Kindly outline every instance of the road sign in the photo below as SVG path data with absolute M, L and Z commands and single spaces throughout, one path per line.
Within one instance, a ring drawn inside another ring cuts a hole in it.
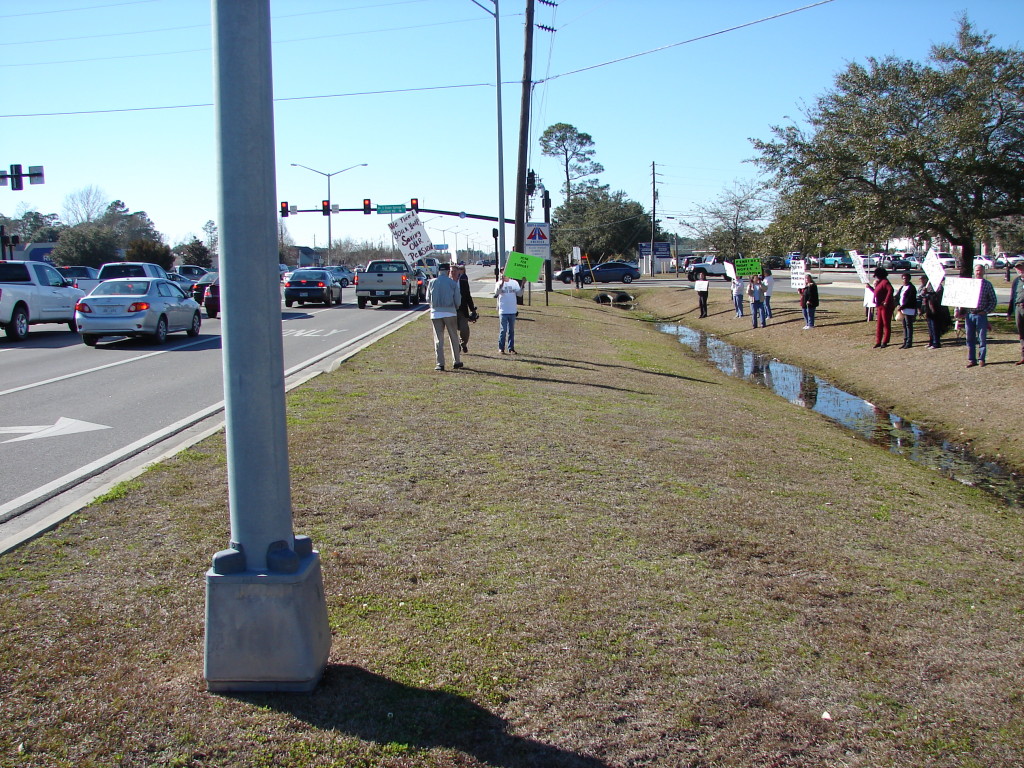
M 526 237 L 524 245 L 524 249 L 527 254 L 547 260 L 551 258 L 550 224 L 542 222 L 526 223 Z
M 389 205 L 385 205 L 377 204 L 376 210 L 378 214 L 404 214 L 407 210 L 405 204 Z
M 667 242 L 656 242 L 654 244 L 654 253 L 656 258 L 671 258 L 671 243 Z M 651 253 L 651 243 L 648 241 L 638 243 L 639 252 L 642 257 L 648 257 Z

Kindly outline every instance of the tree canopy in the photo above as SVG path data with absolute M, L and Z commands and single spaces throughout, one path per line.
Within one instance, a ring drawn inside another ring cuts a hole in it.
M 575 186 L 573 182 L 600 174 L 604 171 L 603 166 L 592 159 L 595 152 L 593 139 L 589 134 L 579 131 L 574 126 L 564 123 L 557 123 L 547 128 L 539 139 L 543 156 L 558 158 L 562 166 L 565 180 L 563 190 L 567 202 L 578 192 L 596 186 L 596 180 L 589 180 Z
M 970 274 L 977 244 L 999 220 L 1024 214 L 1024 58 L 1020 50 L 994 48 L 990 35 L 976 32 L 965 16 L 952 44 L 933 46 L 927 63 L 921 64 L 892 57 L 867 59 L 867 65 L 853 63 L 837 76 L 834 89 L 819 98 L 806 114 L 807 126 L 773 127 L 774 140 L 753 142 L 760 155 L 756 162 L 771 173 L 783 197 L 800 195 L 817 199 L 823 219 L 842 220 L 857 231 L 906 229 L 913 237 L 934 232 L 963 250 L 962 274 Z
M 628 199 L 623 191 L 611 193 L 606 186 L 586 188 L 554 210 L 552 225 L 552 250 L 554 255 L 566 256 L 576 245 L 594 261 L 612 256 L 626 255 L 631 260 L 635 258 L 635 251 L 638 241 L 649 240 L 651 229 L 651 218 L 640 203 Z
M 684 224 L 707 248 L 715 250 L 724 258 L 731 260 L 739 256 L 753 256 L 758 247 L 762 231 L 770 209 L 761 185 L 749 183 L 735 183 L 732 188 L 724 190 L 720 197 L 710 205 L 697 207 L 696 215 L 685 220 Z

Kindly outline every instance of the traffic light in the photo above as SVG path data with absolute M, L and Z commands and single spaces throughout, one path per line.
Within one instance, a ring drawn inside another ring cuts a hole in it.
M 324 216 L 330 216 L 330 200 L 322 200 L 322 212 Z
M 283 218 L 290 216 L 289 210 L 289 206 L 287 202 L 280 202 L 280 216 Z
M 23 174 L 22 165 L 18 164 L 12 164 L 10 167 L 10 184 L 13 191 L 23 190 Z
M 371 199 L 367 198 L 363 200 L 363 214 L 370 214 L 372 211 Z
M 532 197 L 536 190 L 536 177 L 534 171 L 530 170 L 528 173 L 527 178 L 526 191 L 528 196 Z
M 413 212 L 418 212 L 419 206 L 418 198 L 412 198 L 411 201 L 410 207 Z

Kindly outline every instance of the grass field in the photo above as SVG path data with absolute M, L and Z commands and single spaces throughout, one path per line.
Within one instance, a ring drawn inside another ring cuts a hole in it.
M 1024 529 L 1020 511 L 863 442 L 816 415 L 704 366 L 650 322 L 655 315 L 678 318 L 691 311 L 692 292 L 641 295 L 642 309 L 630 312 L 559 294 L 522 310 L 517 329 L 518 357 L 498 355 L 494 309 L 482 312 L 463 371 L 434 372 L 430 326 L 419 320 L 289 395 L 289 445 L 295 532 L 310 535 L 322 555 L 333 646 L 324 680 L 312 695 L 211 696 L 202 681 L 204 572 L 229 538 L 223 438 L 210 438 L 79 513 L 54 531 L 0 558 L 0 766 L 509 766 L 1024 766 Z M 845 383 L 871 382 L 883 392 L 877 376 L 856 369 L 878 361 L 859 348 L 862 326 L 841 324 L 837 303 L 813 338 L 773 325 L 756 338 L 746 325 L 729 328 L 734 343 L 791 345 L 803 364 L 815 365 L 817 343 L 851 350 Z M 990 385 L 1010 386 L 1009 365 L 980 369 Z M 973 419 L 963 425 L 979 444 L 1001 444 Z M 709 326 L 730 321 L 715 307 Z M 944 415 L 952 429 L 962 409 Z M 994 430 L 1007 423 L 997 408 Z

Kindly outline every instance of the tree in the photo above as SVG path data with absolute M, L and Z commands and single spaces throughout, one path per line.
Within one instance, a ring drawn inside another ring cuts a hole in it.
M 723 258 L 732 259 L 742 255 L 752 256 L 757 249 L 762 230 L 771 207 L 766 199 L 763 185 L 750 182 L 737 182 L 729 189 L 724 190 L 717 200 L 706 206 L 697 206 L 697 214 L 683 223 L 709 248 L 717 251 Z
M 148 240 L 162 244 L 162 237 L 144 211 L 131 212 L 125 203 L 119 200 L 115 200 L 109 204 L 97 223 L 110 229 L 115 233 L 122 248 L 127 248 L 129 244 L 137 240 Z
M 627 255 L 631 260 L 635 258 L 635 252 L 638 241 L 649 240 L 651 229 L 651 219 L 640 203 L 627 199 L 623 190 L 611 194 L 606 186 L 590 188 L 578 194 L 558 207 L 553 213 L 552 232 L 552 253 L 566 257 L 576 245 L 595 262 L 607 256 Z
M 100 218 L 108 207 L 106 195 L 100 188 L 91 185 L 66 195 L 63 205 L 63 218 L 66 223 L 71 226 L 92 222 Z
M 213 220 L 208 220 L 203 226 L 203 230 L 206 237 L 205 244 L 210 254 L 217 255 L 219 244 L 219 233 L 218 228 Z
M 156 264 L 169 271 L 174 265 L 174 255 L 170 247 L 165 244 L 150 240 L 138 239 L 129 244 L 126 257 L 128 261 L 145 262 Z
M 191 241 L 177 245 L 174 250 L 181 258 L 183 263 L 198 266 L 209 269 L 213 267 L 213 261 L 211 252 L 207 245 L 202 242 L 197 238 L 193 237 Z
M 774 140 L 752 142 L 760 154 L 756 162 L 772 173 L 775 183 L 786 193 L 801 188 L 822 200 L 829 214 L 893 231 L 903 227 L 915 237 L 934 232 L 962 249 L 961 274 L 971 275 L 977 239 L 987 233 L 991 222 L 1024 213 L 1024 56 L 1018 49 L 997 49 L 991 45 L 991 35 L 976 33 L 966 17 L 962 18 L 954 44 L 933 46 L 926 65 L 895 58 L 869 59 L 866 66 L 854 63 L 836 77 L 835 89 L 821 97 L 805 116 L 809 127 L 773 127 Z
M 563 123 L 557 123 L 547 128 L 539 139 L 543 156 L 559 158 L 563 167 L 565 179 L 563 190 L 567 203 L 577 192 L 584 191 L 572 185 L 574 181 L 603 173 L 604 167 L 591 159 L 595 152 L 593 139 L 589 134 L 580 132 L 574 126 Z M 579 186 L 595 186 L 597 181 L 590 179 L 590 183 Z
M 66 228 L 61 222 L 57 214 L 43 214 L 34 210 L 19 207 L 20 218 L 11 219 L 0 215 L 0 223 L 6 227 L 9 234 L 18 234 L 23 243 L 36 242 L 56 242 L 62 231 Z
M 83 265 L 97 268 L 108 262 L 118 260 L 118 244 L 116 236 L 109 228 L 100 227 L 93 224 L 83 224 L 64 230 L 56 246 L 50 255 L 53 262 L 60 266 Z

